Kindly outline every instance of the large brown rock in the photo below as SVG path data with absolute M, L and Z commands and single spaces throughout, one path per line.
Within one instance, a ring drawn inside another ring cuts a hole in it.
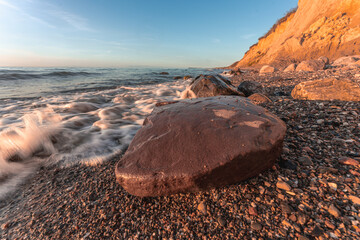
M 357 60 L 358 62 L 360 59 L 360 55 L 356 55 L 354 56 L 349 56 L 343 57 L 336 59 L 332 65 L 335 66 L 347 66 L 355 64 L 357 64 Z
M 268 65 L 264 65 L 264 67 L 263 65 L 259 72 L 259 74 L 274 73 L 276 70 L 277 72 L 277 69 L 273 67 Z
M 308 61 L 303 61 L 296 67 L 296 71 L 304 71 L 311 72 L 315 71 L 322 70 L 325 68 L 325 64 L 324 61 L 320 60 L 306 60 Z
M 354 101 L 360 101 L 360 89 L 359 85 L 354 82 L 350 80 L 344 79 L 339 80 L 332 78 L 328 78 L 330 79 L 326 79 L 311 81 L 303 82 L 299 84 L 292 90 L 291 94 L 293 98 L 303 100 L 331 100 Z
M 281 152 L 286 126 L 281 120 L 263 108 L 253 104 L 246 98 L 234 96 L 220 96 L 216 97 L 186 100 L 165 104 L 159 104 L 146 119 L 143 126 L 137 133 L 123 157 L 117 164 L 115 172 L 117 180 L 129 193 L 139 196 L 152 196 L 167 195 L 182 192 L 190 192 L 208 189 L 235 183 L 254 176 L 271 167 Z
M 285 71 L 283 72 L 294 72 L 296 69 L 297 65 L 294 63 L 291 64 L 283 70 Z
M 243 94 L 236 89 L 231 83 L 228 79 L 220 75 L 200 75 L 191 82 L 189 87 L 182 93 L 182 98 L 190 98 L 209 97 L 221 95 L 238 95 L 243 96 Z

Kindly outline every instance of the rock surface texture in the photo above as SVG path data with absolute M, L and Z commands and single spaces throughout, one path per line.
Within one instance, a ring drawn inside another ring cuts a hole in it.
M 292 90 L 291 94 L 294 99 L 307 100 L 330 100 L 353 101 L 360 101 L 360 88 L 358 84 L 349 80 L 343 79 L 339 80 L 332 78 L 318 80 L 303 82 L 299 84 Z
M 276 71 L 277 71 L 277 69 L 273 67 L 268 65 L 265 65 L 260 69 L 259 74 L 261 74 L 272 73 Z
M 152 196 L 167 195 L 182 192 L 191 192 L 213 188 L 235 183 L 257 175 L 261 172 L 271 167 L 281 152 L 286 129 L 285 124 L 274 115 L 261 107 L 253 105 L 249 99 L 233 96 L 219 96 L 219 97 L 185 100 L 156 107 L 152 113 L 146 118 L 143 128 L 139 130 L 122 159 L 116 165 L 116 174 L 117 180 L 129 193 L 139 196 Z
M 299 0 L 297 9 L 288 13 L 284 18 L 280 19 L 266 35 L 259 39 L 258 43 L 254 44 L 245 55 L 242 60 L 234 63 L 231 67 L 235 68 L 248 66 L 270 64 L 280 65 L 284 67 L 293 62 L 299 62 L 310 59 L 316 59 L 323 55 L 331 60 L 347 55 L 353 55 L 360 54 L 360 0 Z
M 325 68 L 325 64 L 324 61 L 320 60 L 305 60 L 307 61 L 303 61 L 296 67 L 296 71 L 305 71 L 312 72 L 320 70 L 323 70 Z
M 294 72 L 296 69 L 297 65 L 293 63 L 291 64 L 283 70 L 285 71 L 283 72 Z
M 220 75 L 200 75 L 191 82 L 189 87 L 182 93 L 182 98 L 188 98 L 209 97 L 221 95 L 239 95 L 243 96 L 242 92 L 238 92 L 228 79 Z
M 244 81 L 240 83 L 238 87 L 238 91 L 242 92 L 247 97 L 255 93 L 264 93 L 264 90 L 261 84 L 261 83 L 254 81 Z

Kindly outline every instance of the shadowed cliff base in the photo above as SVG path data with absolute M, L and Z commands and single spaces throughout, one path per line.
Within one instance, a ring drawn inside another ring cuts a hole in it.
M 278 20 L 274 26 L 249 49 L 241 60 L 229 66 L 231 68 L 235 68 L 253 66 L 258 66 L 266 64 L 270 64 L 279 67 L 284 67 L 292 63 L 296 63 L 310 59 L 315 59 L 321 56 L 325 56 L 332 60 L 342 56 L 351 55 L 356 55 L 360 53 L 360 2 L 356 0 L 319 0 L 315 2 L 308 0 L 300 0 L 298 4 L 298 8 L 291 10 L 282 18 Z

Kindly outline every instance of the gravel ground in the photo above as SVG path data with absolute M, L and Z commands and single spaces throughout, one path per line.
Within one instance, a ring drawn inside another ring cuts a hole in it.
M 9 199 L 0 202 L 0 238 L 6 239 L 182 239 L 360 239 L 360 164 L 360 116 L 360 102 L 322 101 L 301 101 L 292 99 L 290 93 L 295 84 L 303 81 L 333 76 L 340 78 L 345 77 L 360 82 L 360 70 L 348 70 L 330 69 L 313 73 L 277 73 L 260 76 L 255 72 L 248 72 L 231 79 L 236 86 L 243 80 L 256 80 L 268 89 L 269 97 L 273 102 L 262 105 L 279 116 L 286 123 L 288 128 L 283 153 L 273 168 L 256 177 L 235 185 L 200 193 L 179 194 L 174 196 L 153 198 L 140 198 L 129 195 L 115 182 L 114 165 L 118 159 L 113 159 L 101 165 L 95 166 L 78 165 L 71 168 L 58 169 L 53 167 L 47 167 L 41 169 Z

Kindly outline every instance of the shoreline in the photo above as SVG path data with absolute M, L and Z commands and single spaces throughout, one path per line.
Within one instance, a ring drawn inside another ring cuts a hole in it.
M 358 167 L 339 164 L 341 157 L 358 158 L 353 154 L 360 153 L 359 137 L 359 102 L 324 101 L 304 101 L 292 99 L 289 93 L 297 83 L 328 76 L 351 77 L 353 81 L 360 81 L 354 77 L 358 70 L 345 71 L 330 69 L 311 73 L 286 73 L 278 72 L 262 76 L 249 72 L 231 79 L 236 87 L 242 79 L 258 81 L 271 92 L 269 96 L 273 103 L 260 104 L 285 121 L 288 129 L 284 142 L 284 151 L 272 169 L 264 172 L 258 176 L 234 185 L 198 193 L 179 194 L 167 197 L 141 198 L 130 196 L 115 180 L 114 167 L 120 156 L 95 166 L 76 165 L 69 168 L 43 167 L 17 191 L 7 203 L 0 206 L 0 231 L 4 239 L 45 239 L 50 238 L 59 239 L 70 238 L 97 239 L 101 238 L 122 239 L 153 239 L 164 238 L 183 239 L 236 238 L 249 239 L 253 238 L 272 239 L 327 239 L 334 238 L 345 239 L 360 237 L 360 206 L 349 200 L 348 195 L 360 196 L 360 180 Z M 288 191 L 279 188 L 278 182 L 287 182 L 290 188 Z M 332 205 L 339 211 L 340 215 L 335 214 Z M 320 119 L 324 119 L 324 123 L 316 123 Z

